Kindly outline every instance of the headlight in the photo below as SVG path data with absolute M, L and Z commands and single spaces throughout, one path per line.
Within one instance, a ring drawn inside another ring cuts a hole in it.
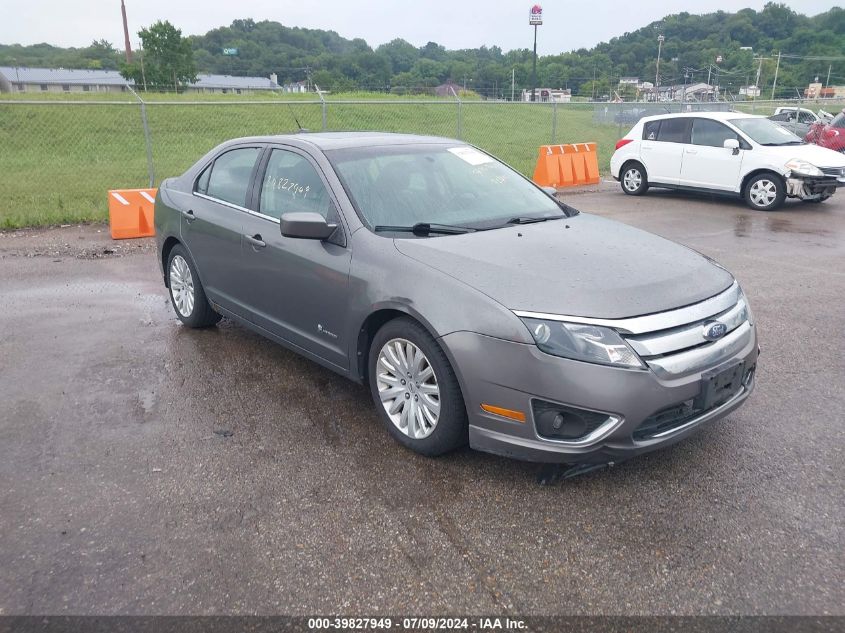
M 798 174 L 815 177 L 819 177 L 823 176 L 823 172 L 816 166 L 804 160 L 796 158 L 793 158 L 785 164 L 785 168 Z
M 546 353 L 575 360 L 629 368 L 646 368 L 637 355 L 620 336 L 617 332 L 612 329 L 598 326 L 528 318 L 522 318 L 539 348 Z

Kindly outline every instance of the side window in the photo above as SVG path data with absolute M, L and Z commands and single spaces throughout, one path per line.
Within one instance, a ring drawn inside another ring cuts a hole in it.
M 810 124 L 814 123 L 816 119 L 811 113 L 805 112 L 801 112 L 799 115 L 799 120 L 801 123 Z
M 217 157 L 213 163 L 207 185 L 207 195 L 223 201 L 243 207 L 246 207 L 246 198 L 252 172 L 256 160 L 260 152 L 260 148 L 243 148 L 229 151 Z
M 296 153 L 286 150 L 274 149 L 268 162 L 262 185 L 259 211 L 263 214 L 278 219 L 284 212 L 317 212 L 325 218 L 329 218 L 333 208 L 330 196 L 316 170 L 306 158 Z
M 643 133 L 643 140 L 657 140 L 658 135 L 660 126 L 660 121 L 659 120 L 655 121 L 652 121 L 645 123 Z
M 208 165 L 205 169 L 201 174 L 196 182 L 195 191 L 202 194 L 207 194 L 212 165 Z
M 691 144 L 702 146 L 723 147 L 725 140 L 732 139 L 739 140 L 738 135 L 726 126 L 716 121 L 705 119 L 694 119 L 691 130 Z
M 657 140 L 665 142 L 682 143 L 686 143 L 686 132 L 689 118 L 671 118 L 662 120 Z

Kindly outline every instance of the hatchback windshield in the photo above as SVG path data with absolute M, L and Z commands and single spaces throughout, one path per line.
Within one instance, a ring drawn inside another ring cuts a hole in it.
M 788 130 L 766 118 L 741 118 L 729 120 L 731 123 L 760 145 L 768 146 L 791 145 L 803 144 L 803 141 L 797 136 Z
M 483 152 L 468 146 L 427 144 L 353 148 L 326 152 L 362 219 L 371 229 L 380 230 L 390 227 L 410 227 L 421 224 L 482 229 L 516 223 L 566 217 L 565 208 L 511 169 Z

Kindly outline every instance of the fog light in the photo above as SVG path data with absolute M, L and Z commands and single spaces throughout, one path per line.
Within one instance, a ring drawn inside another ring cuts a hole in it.
M 575 441 L 585 437 L 614 418 L 608 414 L 585 410 L 540 400 L 532 400 L 532 410 L 536 429 L 539 436 L 550 439 Z

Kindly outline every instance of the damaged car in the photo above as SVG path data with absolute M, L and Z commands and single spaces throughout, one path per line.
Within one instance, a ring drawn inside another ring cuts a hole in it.
M 651 187 L 666 188 L 743 198 L 752 209 L 770 211 L 779 208 L 787 197 L 809 202 L 822 202 L 832 196 L 840 186 L 845 185 L 845 155 L 816 145 L 810 145 L 788 130 L 765 117 L 733 112 L 695 112 L 647 117 L 638 122 L 617 144 L 611 160 L 611 172 L 627 195 L 642 195 Z

